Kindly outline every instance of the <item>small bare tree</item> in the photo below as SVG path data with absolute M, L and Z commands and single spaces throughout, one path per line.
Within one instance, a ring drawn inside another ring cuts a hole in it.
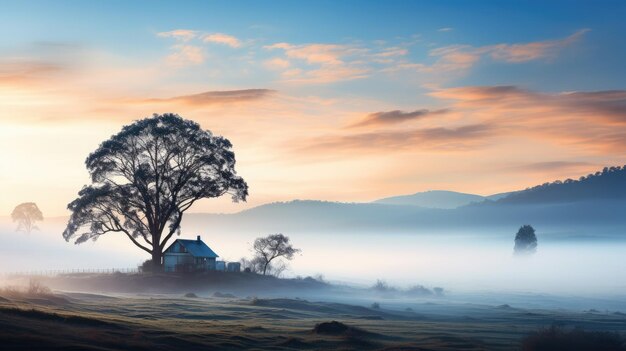
M 43 221 L 43 217 L 42 213 L 38 207 L 34 202 L 28 202 L 17 205 L 12 212 L 11 215 L 13 221 L 18 223 L 17 231 L 23 231 L 27 233 L 31 233 L 34 230 L 38 229 L 34 222 Z
M 255 256 L 252 261 L 258 262 L 259 266 L 259 270 L 263 275 L 267 274 L 273 259 L 282 258 L 289 260 L 293 259 L 293 256 L 302 250 L 293 247 L 290 243 L 289 237 L 279 233 L 256 239 L 253 245 L 253 249 Z M 279 268 L 278 274 L 282 273 L 286 268 L 284 265 Z

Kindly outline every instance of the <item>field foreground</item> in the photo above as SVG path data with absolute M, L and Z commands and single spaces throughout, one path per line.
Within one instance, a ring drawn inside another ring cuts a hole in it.
M 0 295 L 0 339 L 5 350 L 166 350 L 226 349 L 289 350 L 303 349 L 414 350 L 519 350 L 521 338 L 531 331 L 555 324 L 592 330 L 626 332 L 626 316 L 621 312 L 533 310 L 519 309 L 505 305 L 497 306 L 451 303 L 443 300 L 439 303 L 414 301 L 408 309 L 366 307 L 340 303 L 316 302 L 300 299 L 239 297 L 225 293 L 199 297 L 176 294 L 116 294 L 110 295 L 64 292 L 32 294 L 4 290 Z

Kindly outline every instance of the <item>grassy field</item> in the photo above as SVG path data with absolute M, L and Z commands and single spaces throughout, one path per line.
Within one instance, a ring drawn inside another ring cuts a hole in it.
M 616 312 L 580 312 L 560 310 L 529 310 L 514 308 L 507 305 L 497 306 L 452 303 L 443 298 L 438 302 L 414 300 L 410 308 L 404 309 L 365 306 L 290 298 L 270 298 L 240 297 L 224 294 L 216 294 L 187 297 L 181 294 L 96 294 L 61 292 L 49 293 L 42 292 L 30 293 L 4 289 L 0 294 L 0 339 L 3 350 L 208 350 L 216 349 L 287 350 L 311 349 L 386 350 L 520 350 L 520 339 L 531 331 L 555 324 L 594 330 L 626 332 L 626 315 Z M 341 324 L 324 324 L 338 320 Z

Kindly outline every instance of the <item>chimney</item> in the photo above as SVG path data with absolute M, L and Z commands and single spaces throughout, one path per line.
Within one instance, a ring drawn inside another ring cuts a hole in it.
M 201 241 L 201 237 L 199 234 L 197 237 L 197 242 L 200 242 Z

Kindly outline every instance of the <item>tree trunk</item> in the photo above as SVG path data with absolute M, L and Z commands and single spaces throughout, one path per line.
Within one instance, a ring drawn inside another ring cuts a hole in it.
M 152 255 L 152 262 L 153 272 L 160 272 L 163 270 L 162 259 L 162 252 L 159 246 L 157 244 L 154 248 L 153 246 Z
M 264 266 L 263 271 L 263 275 L 266 275 L 266 271 L 268 267 L 269 263 L 269 261 L 267 261 Z

